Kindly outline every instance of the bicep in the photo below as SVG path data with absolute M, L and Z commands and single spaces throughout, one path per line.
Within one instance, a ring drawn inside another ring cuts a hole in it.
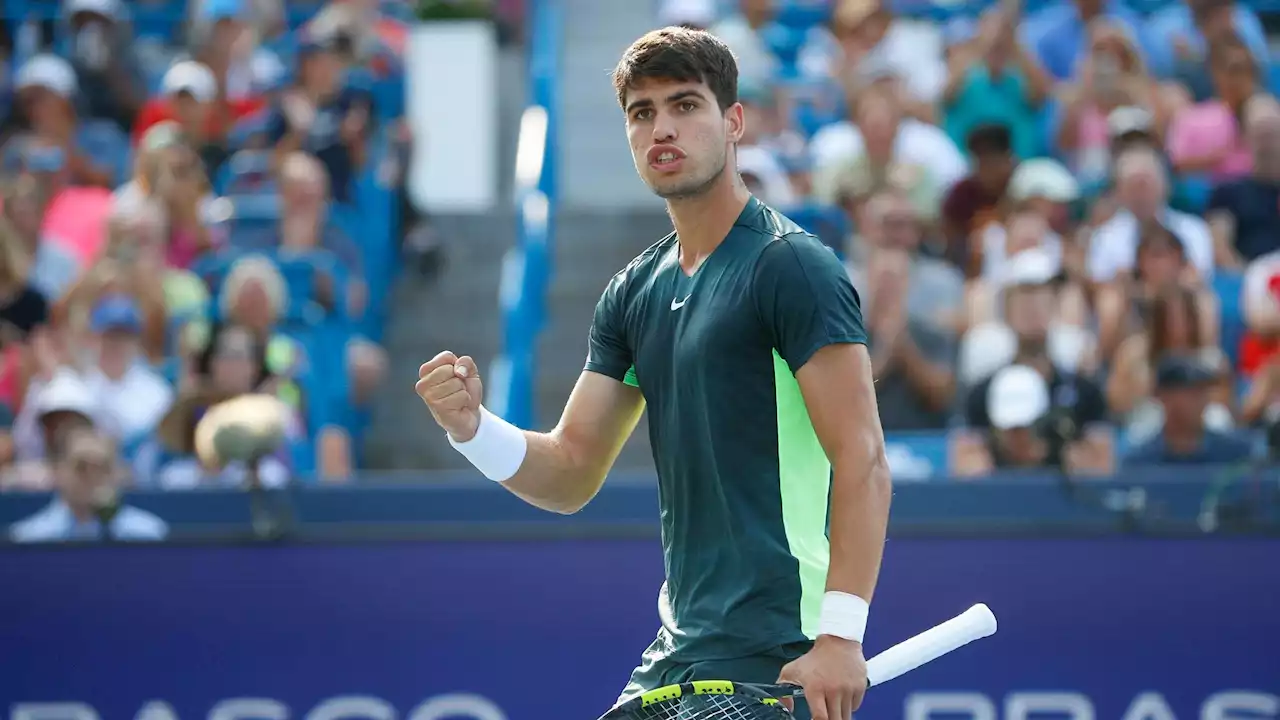
M 872 376 L 872 364 L 866 345 L 859 343 L 837 343 L 820 348 L 795 374 L 817 437 L 834 466 L 840 457 L 862 465 L 884 460 L 884 441 Z
M 554 433 L 575 459 L 585 465 L 594 467 L 611 465 L 638 422 L 644 408 L 643 396 L 638 388 L 604 374 L 587 370 L 582 372 L 570 395 Z

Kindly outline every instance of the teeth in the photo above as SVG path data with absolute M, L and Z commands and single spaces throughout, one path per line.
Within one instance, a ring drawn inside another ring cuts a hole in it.
M 675 157 L 673 153 L 663 153 L 658 157 L 659 162 L 665 163 L 673 161 Z

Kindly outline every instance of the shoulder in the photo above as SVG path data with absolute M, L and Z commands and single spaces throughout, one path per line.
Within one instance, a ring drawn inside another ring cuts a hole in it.
M 47 506 L 36 513 L 11 525 L 10 530 L 10 539 L 15 542 L 38 542 L 59 539 L 65 531 L 67 518 L 63 507 L 55 502 Z
M 664 255 L 677 241 L 675 232 L 673 231 L 647 248 L 611 277 L 602 295 L 602 300 L 617 301 L 624 298 L 635 288 L 639 287 L 656 273 Z
M 114 521 L 116 535 L 122 539 L 143 540 L 161 540 L 167 537 L 169 530 L 168 524 L 156 515 L 145 510 L 131 506 L 124 506 Z
M 1171 210 L 1169 218 L 1171 228 L 1176 234 L 1185 239 L 1208 239 L 1210 235 L 1209 224 L 1201 217 L 1175 210 Z

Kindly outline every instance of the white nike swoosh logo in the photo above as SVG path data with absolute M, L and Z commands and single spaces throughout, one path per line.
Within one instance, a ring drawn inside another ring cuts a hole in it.
M 684 306 L 687 302 L 689 298 L 687 296 L 685 299 L 677 301 L 678 300 L 673 299 L 671 303 L 670 309 L 673 311 L 677 310 Z

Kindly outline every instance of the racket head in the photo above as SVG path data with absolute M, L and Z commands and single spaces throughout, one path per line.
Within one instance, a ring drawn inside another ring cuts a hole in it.
M 664 686 L 646 692 L 610 710 L 599 720 L 718 720 L 722 718 L 737 720 L 792 720 L 793 716 L 778 699 L 800 695 L 799 688 L 788 685 L 760 685 L 718 680 L 703 680 Z

